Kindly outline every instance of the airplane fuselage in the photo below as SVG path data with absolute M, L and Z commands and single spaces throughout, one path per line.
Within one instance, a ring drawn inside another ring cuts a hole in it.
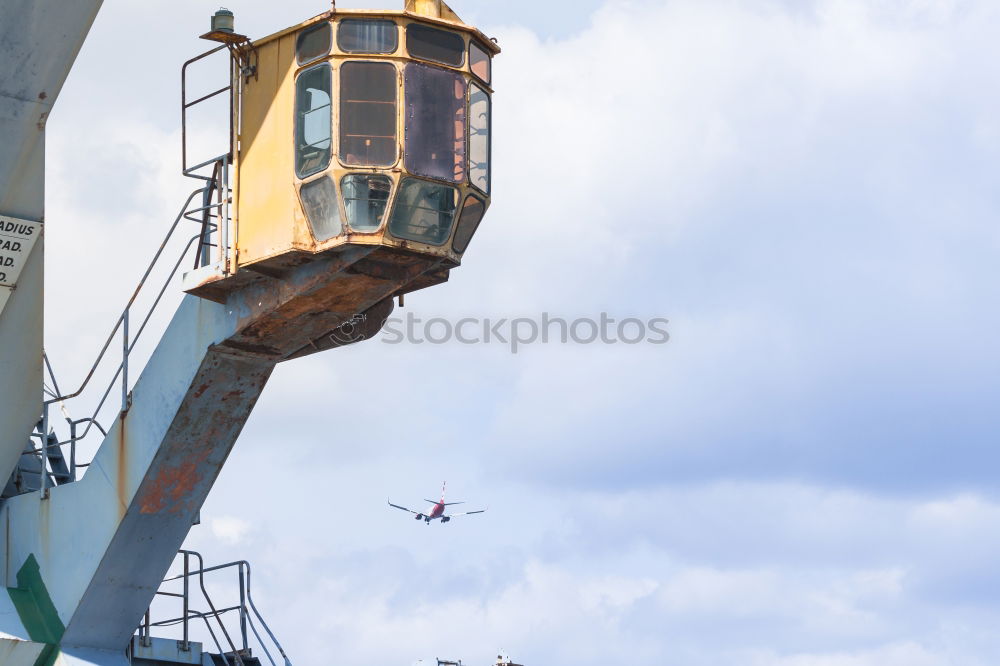
M 434 503 L 427 512 L 423 514 L 416 514 L 415 518 L 418 520 L 423 520 L 428 524 L 434 520 L 441 519 L 443 523 L 451 519 L 444 516 L 445 505 L 442 500 L 441 502 Z

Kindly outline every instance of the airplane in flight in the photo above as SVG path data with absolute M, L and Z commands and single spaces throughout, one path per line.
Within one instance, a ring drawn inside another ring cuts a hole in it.
M 393 503 L 387 499 L 389 506 L 414 514 L 415 520 L 424 520 L 429 525 L 431 521 L 440 519 L 442 523 L 446 523 L 455 517 L 474 514 L 484 513 L 486 509 L 453 514 L 449 515 L 445 515 L 446 507 L 465 503 L 463 502 L 455 502 L 445 503 L 445 498 L 446 482 L 442 488 L 442 493 L 440 501 L 428 500 L 432 505 L 427 511 L 422 513 Z

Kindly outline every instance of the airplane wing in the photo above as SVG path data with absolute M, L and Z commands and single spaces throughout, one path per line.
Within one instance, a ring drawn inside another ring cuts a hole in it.
M 423 515 L 422 513 L 399 505 L 394 504 L 387 500 L 389 506 L 405 511 L 415 515 Z
M 467 515 L 478 514 L 483 513 L 487 511 L 487 508 L 482 510 L 478 510 L 465 512 L 461 513 L 451 514 L 446 517 L 451 518 Z

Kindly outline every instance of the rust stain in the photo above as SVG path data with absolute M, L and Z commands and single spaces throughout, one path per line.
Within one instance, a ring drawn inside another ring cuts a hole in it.
M 239 400 L 244 394 L 244 390 L 234 390 L 228 392 L 221 397 L 221 400 L 223 403 L 233 399 Z
M 41 100 L 45 100 L 47 97 L 47 93 L 44 91 L 43 91 L 39 93 L 38 98 Z
M 127 492 L 128 466 L 128 455 L 126 435 L 126 426 L 124 414 L 121 419 L 120 426 L 118 433 L 118 449 L 116 477 L 116 490 L 119 503 L 119 509 L 123 516 L 129 504 Z
M 209 450 L 204 448 L 190 459 L 175 466 L 163 468 L 151 482 L 140 500 L 140 513 L 145 514 L 152 514 L 164 512 L 177 513 L 185 508 L 185 502 L 201 482 L 203 477 L 202 467 L 209 454 Z
M 207 391 L 210 386 L 210 383 L 204 383 L 196 390 L 194 394 L 194 398 L 199 398 Z
M 40 559 L 44 562 L 48 562 L 51 550 L 51 501 L 41 501 L 39 505 L 39 523 L 38 527 L 39 541 L 39 549 L 38 554 Z
M 39 119 L 37 123 L 37 127 L 39 131 L 44 131 L 47 119 L 48 112 L 44 112 L 40 114 Z

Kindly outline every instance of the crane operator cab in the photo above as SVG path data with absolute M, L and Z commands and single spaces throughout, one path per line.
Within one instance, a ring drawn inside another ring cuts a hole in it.
M 204 37 L 228 43 L 233 56 L 232 99 L 232 159 L 231 218 L 218 222 L 229 227 L 228 234 L 215 233 L 218 258 L 185 275 L 184 291 L 221 302 L 235 289 L 323 258 L 334 258 L 337 271 L 392 283 L 388 296 L 396 296 L 446 281 L 451 268 L 458 266 L 491 201 L 491 61 L 500 49 L 489 37 L 465 23 L 441 0 L 406 0 L 404 11 L 332 10 L 288 29 L 252 42 L 232 32 L 232 22 Z

